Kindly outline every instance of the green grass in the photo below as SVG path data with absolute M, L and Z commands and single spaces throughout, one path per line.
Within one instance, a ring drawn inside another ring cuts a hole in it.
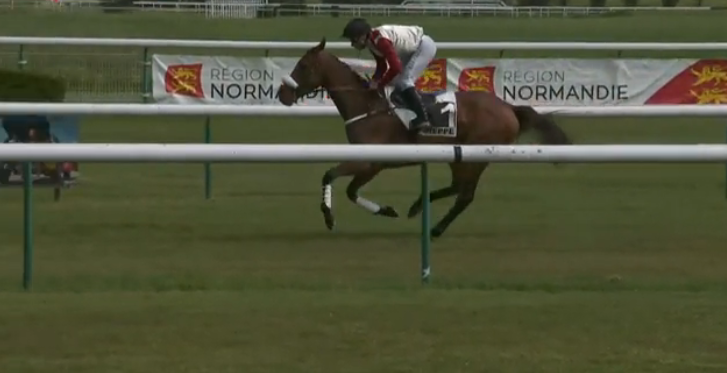
M 20 190 L 2 190 L 0 271 L 0 372 L 371 372 L 723 372 L 727 364 L 727 317 L 723 311 L 727 297 L 724 165 L 569 165 L 560 169 L 547 165 L 493 165 L 485 174 L 473 205 L 432 248 L 433 283 L 423 288 L 419 283 L 419 220 L 389 219 L 371 216 L 344 199 L 345 179 L 334 184 L 334 207 L 338 221 L 336 232 L 327 232 L 318 211 L 320 178 L 329 165 L 214 165 L 214 199 L 203 200 L 202 165 L 81 164 L 82 182 L 55 204 L 48 189 L 35 194 L 36 258 L 34 290 L 28 295 L 20 291 L 22 251 Z M 336 33 L 343 20 L 188 21 L 186 17 L 55 14 L 20 20 L 7 15 L 0 16 L 0 30 L 5 35 L 126 36 L 312 40 Z M 438 40 L 612 40 L 679 41 L 724 40 L 722 18 L 709 14 L 697 17 L 647 16 L 584 20 L 445 20 L 430 18 L 421 20 Z M 723 143 L 725 138 L 724 119 L 693 118 L 560 119 L 578 143 Z M 339 119 L 214 118 L 214 142 L 287 143 L 341 143 L 346 140 Z M 81 139 L 86 142 L 199 142 L 202 138 L 202 118 L 133 118 L 96 116 L 83 119 Z M 384 172 L 363 191 L 365 196 L 405 212 L 419 190 L 416 168 Z M 446 166 L 432 165 L 432 186 L 449 182 Z M 439 220 L 453 200 L 436 202 L 433 217 Z M 75 51 L 49 48 L 63 58 Z
M 14 339 L 12 345 L 0 345 L 0 352 L 7 357 L 4 371 L 143 372 L 162 371 L 185 372 L 376 372 L 550 372 L 573 371 L 604 372 L 720 372 L 724 370 L 725 314 L 713 311 L 727 306 L 725 297 L 680 293 L 671 295 L 574 293 L 561 294 L 455 291 L 414 291 L 403 294 L 375 291 L 365 293 L 280 291 L 272 292 L 223 293 L 97 294 L 50 295 L 42 299 L 8 295 L 3 320 Z

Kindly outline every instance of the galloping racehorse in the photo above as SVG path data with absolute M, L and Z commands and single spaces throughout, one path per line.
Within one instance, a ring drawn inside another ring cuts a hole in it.
M 571 144 L 567 134 L 548 116 L 539 114 L 531 106 L 515 106 L 505 102 L 493 94 L 481 91 L 451 92 L 423 95 L 423 100 L 428 110 L 432 128 L 414 135 L 408 131 L 408 123 L 414 116 L 399 103 L 394 95 L 389 102 L 382 92 L 371 91 L 366 87 L 368 82 L 348 65 L 325 50 L 325 37 L 318 45 L 308 50 L 299 60 L 289 76 L 284 77 L 278 93 L 280 102 L 289 107 L 301 97 L 321 87 L 327 90 L 344 121 L 348 142 L 354 144 L 405 144 L 409 143 L 468 144 L 512 144 L 522 132 L 532 129 L 537 131 L 543 144 Z M 335 179 L 345 176 L 353 176 L 346 190 L 347 198 L 374 214 L 389 217 L 398 217 L 397 213 L 391 206 L 382 206 L 359 195 L 359 190 L 383 170 L 414 165 L 419 163 L 379 163 L 358 161 L 354 162 L 343 162 L 326 171 L 322 179 L 323 194 L 321 208 L 327 227 L 331 230 L 335 224 L 331 206 L 332 184 Z M 450 186 L 432 191 L 430 195 L 431 202 L 454 195 L 458 196 L 453 206 L 431 231 L 432 238 L 441 236 L 447 228 L 473 201 L 480 177 L 489 163 L 449 163 L 452 179 Z M 421 196 L 411 206 L 408 213 L 409 218 L 416 216 L 423 209 Z

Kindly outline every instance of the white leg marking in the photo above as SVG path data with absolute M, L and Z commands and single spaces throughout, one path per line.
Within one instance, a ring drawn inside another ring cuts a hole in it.
M 359 196 L 359 197 L 356 198 L 356 203 L 360 206 L 372 213 L 376 213 L 382 208 L 377 204 L 369 200 Z
M 327 184 L 323 186 L 323 194 L 322 199 L 323 197 L 323 203 L 330 209 L 332 209 L 332 188 L 331 184 Z

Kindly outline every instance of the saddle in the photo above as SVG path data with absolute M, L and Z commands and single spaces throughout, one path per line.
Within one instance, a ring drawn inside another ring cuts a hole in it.
M 421 98 L 423 106 L 429 118 L 430 123 L 432 127 L 449 127 L 449 113 L 445 111 L 443 112 L 444 107 L 451 104 L 444 102 L 439 102 L 435 99 L 442 93 L 432 93 L 417 91 Z M 390 94 L 390 102 L 395 108 L 411 110 L 404 102 L 399 91 L 395 90 Z

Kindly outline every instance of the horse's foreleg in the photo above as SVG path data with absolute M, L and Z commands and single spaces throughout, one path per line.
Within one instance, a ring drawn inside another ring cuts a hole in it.
M 342 162 L 326 171 L 322 178 L 322 199 L 320 209 L 324 216 L 324 220 L 326 225 L 329 230 L 332 230 L 335 225 L 335 221 L 332 210 L 332 183 L 338 178 L 353 175 L 357 173 L 365 171 L 371 167 L 370 163 L 364 162 Z
M 346 192 L 348 199 L 368 211 L 376 215 L 391 217 L 398 217 L 398 213 L 391 206 L 382 206 L 377 203 L 365 198 L 359 194 L 359 190 L 376 176 L 382 169 L 382 167 L 377 165 L 372 165 L 368 170 L 355 174 L 353 178 L 347 187 Z
M 329 230 L 332 230 L 335 225 L 335 220 L 332 211 L 332 184 L 336 177 L 337 177 L 335 173 L 336 168 L 335 167 L 326 171 L 322 179 L 322 199 L 320 207 L 321 211 L 324 216 L 324 220 L 326 225 Z
M 453 184 L 457 184 L 457 197 L 454 204 L 447 213 L 435 226 L 431 231 L 431 236 L 435 238 L 441 236 L 455 219 L 470 205 L 473 200 L 479 181 L 480 176 L 488 164 L 473 164 L 457 165 L 453 170 Z

